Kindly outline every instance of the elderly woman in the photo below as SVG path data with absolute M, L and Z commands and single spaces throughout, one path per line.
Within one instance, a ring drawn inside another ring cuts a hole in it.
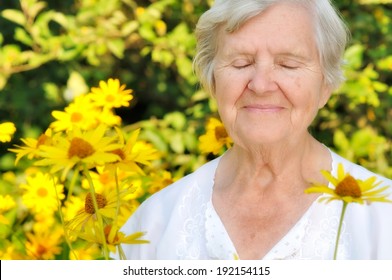
M 122 229 L 126 234 L 142 230 L 151 243 L 124 247 L 127 259 L 329 259 L 333 258 L 342 202 L 335 200 L 324 205 L 318 202 L 319 194 L 306 194 L 305 190 L 314 182 L 334 188 L 322 174 L 321 169 L 331 173 L 330 177 L 341 177 L 343 171 L 348 172 L 353 180 L 360 179 L 365 181 L 374 176 L 381 186 L 392 186 L 392 182 L 340 157 L 310 135 L 308 129 L 319 109 L 325 105 L 331 94 L 343 80 L 341 68 L 343 54 L 347 38 L 346 27 L 328 0 L 217 0 L 214 6 L 201 16 L 196 31 L 198 43 L 194 65 L 202 85 L 216 100 L 220 117 L 235 144 L 226 153 L 154 195 L 143 203 Z M 347 209 L 339 241 L 338 259 L 392 259 L 392 204 L 382 202 L 365 205 L 352 203 Z M 344 196 L 361 199 L 360 189 L 351 191 L 349 183 Z

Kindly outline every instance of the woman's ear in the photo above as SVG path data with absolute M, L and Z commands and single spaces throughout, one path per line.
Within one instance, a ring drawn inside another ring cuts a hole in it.
M 326 104 L 331 96 L 333 90 L 332 90 L 331 86 L 327 85 L 324 85 L 322 89 L 320 94 L 319 105 L 319 109 L 323 108 Z

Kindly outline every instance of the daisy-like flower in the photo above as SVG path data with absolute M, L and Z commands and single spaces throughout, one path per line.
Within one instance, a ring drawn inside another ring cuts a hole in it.
M 377 178 L 373 176 L 365 180 L 356 179 L 344 170 L 343 164 L 339 163 L 337 171 L 337 177 L 334 177 L 329 171 L 322 171 L 323 176 L 335 187 L 334 189 L 322 184 L 314 184 L 309 188 L 304 191 L 307 193 L 323 193 L 328 195 L 320 197 L 319 202 L 325 202 L 327 203 L 334 200 L 340 200 L 346 203 L 352 203 L 352 202 L 361 204 L 375 202 L 392 202 L 388 197 L 388 195 L 383 192 L 389 188 L 389 186 L 378 188 L 382 182 L 376 182 Z
M 80 210 L 84 208 L 84 202 L 83 198 L 79 196 L 72 195 L 66 199 L 62 208 L 62 213 L 65 221 L 67 221 L 71 220 L 78 214 Z
M 163 170 L 159 170 L 157 174 L 154 172 L 150 174 L 151 181 L 148 184 L 149 187 L 148 190 L 149 193 L 152 194 L 157 192 L 169 185 L 175 182 L 177 179 L 172 177 L 172 175 L 169 171 Z
M 227 148 L 231 147 L 232 143 L 232 139 L 229 136 L 224 126 L 221 121 L 215 118 L 211 117 L 207 123 L 207 130 L 205 134 L 199 137 L 199 142 L 200 140 L 199 147 L 200 151 L 205 154 L 213 153 L 214 155 L 218 155 L 224 147 Z
M 79 127 L 81 129 L 86 130 L 94 128 L 98 125 L 97 117 L 98 119 L 100 112 L 94 105 L 90 98 L 86 95 L 82 95 L 77 97 L 74 101 L 65 108 L 64 111 L 53 111 L 52 115 L 56 120 L 49 125 L 55 132 L 62 131 L 70 130 L 75 127 Z
M 9 195 L 8 194 L 6 195 L 0 195 L 0 224 L 4 224 L 8 225 L 9 223 L 9 221 L 3 214 L 8 211 L 12 209 L 16 206 L 15 200 Z
M 6 143 L 4 142 L 10 142 L 14 133 L 16 132 L 16 128 L 13 122 L 5 122 L 0 124 L 0 142 Z
M 120 130 L 116 128 L 119 136 L 120 142 L 123 146 L 121 148 L 113 150 L 112 153 L 117 154 L 120 160 L 107 164 L 104 169 L 113 171 L 117 169 L 130 172 L 135 172 L 141 174 L 145 174 L 139 164 L 146 165 L 150 165 L 152 160 L 158 159 L 160 155 L 158 151 L 153 147 L 149 144 L 142 141 L 137 140 L 140 132 L 140 128 L 132 132 L 126 143 L 123 134 Z
M 84 246 L 76 248 L 75 248 L 70 252 L 69 257 L 70 260 L 94 260 L 100 257 L 101 257 L 101 252 L 100 248 L 96 245 L 95 244 L 92 246 L 87 246 L 89 247 Z
M 128 89 L 125 89 L 126 85 L 120 85 L 120 81 L 118 79 L 114 79 L 110 78 L 107 82 L 101 80 L 98 88 L 94 86 L 91 90 L 91 94 L 92 93 L 91 97 L 97 107 L 98 106 L 109 109 L 113 108 L 128 107 L 130 104 L 130 102 L 133 98 L 132 94 L 132 90 Z
M 51 260 L 56 258 L 54 257 L 60 253 L 62 249 L 61 244 L 63 240 L 62 237 L 62 228 L 56 228 L 40 232 L 28 233 L 26 234 L 27 240 L 25 245 L 27 254 L 30 259 L 37 260 Z
M 106 244 L 107 244 L 111 252 L 115 252 L 117 247 L 118 249 L 121 244 L 145 244 L 150 241 L 141 239 L 145 234 L 144 232 L 136 232 L 127 236 L 123 233 L 117 230 L 118 228 L 107 225 L 104 230 L 106 240 Z M 102 238 L 100 234 L 97 234 L 97 230 L 93 227 L 89 227 L 86 231 L 80 233 L 79 236 L 82 239 L 94 244 L 103 244 Z
M 122 205 L 128 198 L 126 197 L 133 192 L 133 189 L 126 186 L 121 187 L 118 194 L 114 187 L 107 186 L 109 187 L 103 189 L 99 192 L 95 192 L 95 197 L 97 202 L 98 210 L 99 214 L 103 217 L 104 220 L 113 220 L 116 215 L 118 205 Z M 72 235 L 76 235 L 90 227 L 94 227 L 97 221 L 97 217 L 94 206 L 93 197 L 89 191 L 85 196 L 83 208 L 79 209 L 77 215 L 70 220 L 66 222 L 66 227 Z
M 122 121 L 121 117 L 115 114 L 116 113 L 112 111 L 114 110 L 105 109 L 105 108 L 101 110 L 96 118 L 97 122 L 109 126 L 107 127 L 111 127 L 120 126 Z
M 377 178 L 373 176 L 365 180 L 356 179 L 349 173 L 345 172 L 343 164 L 339 162 L 337 172 L 337 177 L 334 177 L 330 172 L 323 170 L 322 173 L 325 178 L 335 187 L 331 189 L 329 186 L 321 184 L 313 184 L 312 186 L 305 190 L 305 193 L 320 193 L 325 194 L 318 199 L 318 201 L 328 203 L 335 200 L 342 201 L 342 208 L 335 245 L 334 256 L 333 258 L 336 259 L 337 255 L 339 240 L 343 221 L 346 209 L 350 203 L 369 204 L 373 202 L 386 202 L 390 203 L 392 202 L 389 198 L 389 194 L 385 193 L 386 190 L 390 188 L 390 186 L 379 187 L 383 182 L 376 182 Z
M 3 240 L 2 245 L 0 249 L 0 260 L 25 260 L 26 258 L 25 254 L 23 254 L 15 243 L 12 243 L 7 240 Z
M 61 178 L 62 182 L 64 180 L 68 172 L 75 166 L 81 164 L 85 164 L 89 169 L 109 162 L 113 162 L 119 159 L 119 156 L 111 152 L 121 147 L 121 146 L 115 143 L 118 138 L 105 136 L 106 130 L 106 126 L 100 124 L 97 128 L 87 131 L 82 131 L 76 127 L 66 135 L 58 134 L 55 135 L 55 145 L 48 146 L 44 145 L 41 145 L 39 155 L 43 158 L 34 163 L 38 166 L 51 166 L 50 172 L 54 173 L 63 170 Z
M 19 160 L 25 156 L 29 159 L 38 158 L 39 156 L 39 148 L 41 145 L 45 145 L 49 146 L 52 145 L 52 129 L 48 129 L 36 139 L 32 138 L 21 139 L 21 141 L 26 145 L 24 146 L 15 145 L 16 148 L 8 150 L 17 154 L 15 162 L 15 165 L 18 164 Z
M 32 230 L 35 232 L 39 232 L 46 231 L 50 228 L 53 228 L 58 222 L 56 218 L 56 213 L 54 212 L 50 213 L 49 211 L 44 211 L 46 212 L 35 213 L 34 218 L 34 222 L 32 226 Z
M 39 172 L 38 173 L 28 176 L 26 180 L 27 182 L 20 185 L 20 187 L 23 191 L 22 200 L 25 206 L 33 212 L 37 214 L 42 213 L 52 214 L 58 210 L 58 200 L 62 200 L 65 196 L 63 192 L 63 185 L 58 183 L 57 178 L 45 173 Z

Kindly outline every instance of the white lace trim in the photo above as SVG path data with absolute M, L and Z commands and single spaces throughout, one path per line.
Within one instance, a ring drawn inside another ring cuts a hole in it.
M 204 244 L 206 243 L 205 238 L 205 229 L 204 227 L 205 219 L 204 215 L 206 207 L 206 196 L 202 194 L 199 186 L 196 184 L 190 187 L 186 195 L 184 195 L 182 202 L 178 209 L 180 218 L 181 217 L 185 220 L 180 235 L 180 239 L 177 245 L 176 252 L 177 256 L 181 259 L 190 260 L 202 259 L 205 258 L 203 252 Z
M 266 260 L 314 259 L 332 259 L 336 238 L 341 209 L 337 203 L 321 204 L 316 201 L 311 205 L 307 211 L 290 231 L 262 258 Z M 233 243 L 212 204 L 211 199 L 207 204 L 205 215 L 205 230 L 207 253 L 209 258 L 214 259 L 234 259 L 238 254 Z M 350 237 L 346 232 L 346 226 L 343 221 L 342 231 L 339 243 L 338 259 L 348 259 L 347 248 L 350 242 Z

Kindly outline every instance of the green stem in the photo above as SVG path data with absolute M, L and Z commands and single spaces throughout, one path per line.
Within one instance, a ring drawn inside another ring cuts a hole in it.
M 122 244 L 118 244 L 117 247 L 119 254 L 120 260 L 126 260 L 126 257 L 121 245 Z
M 116 205 L 116 211 L 115 220 L 115 224 L 117 227 L 117 223 L 120 207 L 120 192 L 118 176 L 117 167 L 114 172 L 116 185 L 117 200 Z
M 101 215 L 99 212 L 98 204 L 96 198 L 94 186 L 91 176 L 87 167 L 85 163 L 84 165 L 84 173 L 89 183 L 90 189 L 90 190 L 92 197 L 95 215 L 96 215 L 102 240 L 103 248 L 103 249 L 105 260 L 109 260 L 109 252 L 106 240 L 106 236 L 105 236 L 103 220 Z
M 339 243 L 339 241 L 341 233 L 342 226 L 344 217 L 348 204 L 347 202 L 343 201 L 342 209 L 340 218 L 338 230 L 335 244 L 334 257 L 333 259 L 335 260 L 337 259 L 337 255 Z
M 58 211 L 60 219 L 63 229 L 64 233 L 64 237 L 67 244 L 69 248 L 75 259 L 76 261 L 78 258 L 78 257 L 73 249 L 72 244 L 69 239 L 68 236 L 67 228 L 66 228 L 62 211 L 61 206 L 61 202 L 59 198 L 58 193 L 56 186 L 56 181 L 54 177 L 52 176 L 54 188 L 55 189 L 56 197 L 58 204 Z
M 72 196 L 73 190 L 76 182 L 77 176 L 78 178 L 78 173 L 79 173 L 77 168 L 75 168 L 70 184 L 67 196 L 67 200 L 68 199 Z

